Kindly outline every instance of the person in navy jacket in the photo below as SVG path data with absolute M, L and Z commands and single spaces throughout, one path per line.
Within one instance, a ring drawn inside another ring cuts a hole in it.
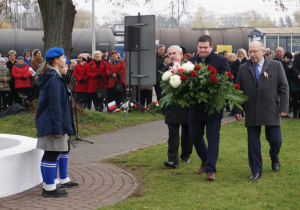
M 58 189 L 58 185 L 61 188 L 69 188 L 78 186 L 78 184 L 71 181 L 67 174 L 68 155 L 69 153 L 68 135 L 72 135 L 75 134 L 72 114 L 71 99 L 71 95 L 61 74 L 66 74 L 67 69 L 65 66 L 66 60 L 63 49 L 55 47 L 48 50 L 45 55 L 46 61 L 42 68 L 41 73 L 38 78 L 38 83 L 40 90 L 39 104 L 36 115 L 36 124 L 38 141 L 37 144 L 37 148 L 45 151 L 41 161 L 41 171 L 43 179 L 43 197 L 65 197 L 69 194 L 64 190 Z M 59 168 L 59 174 L 60 178 L 56 181 L 57 168 Z
M 221 120 L 223 117 L 223 110 L 215 110 L 210 116 L 205 110 L 205 106 L 204 102 L 199 104 L 193 105 L 190 106 L 189 114 L 190 126 L 190 134 L 198 155 L 202 162 L 200 168 L 197 172 L 199 174 L 206 172 L 207 176 L 207 179 L 212 181 L 215 180 L 216 166 L 217 161 L 218 157 L 219 147 L 219 133 L 221 126 Z M 221 74 L 231 70 L 228 63 L 228 59 L 220 55 L 216 54 L 213 50 L 213 46 L 211 37 L 207 35 L 202 35 L 197 42 L 197 47 L 198 55 L 195 56 L 189 59 L 194 64 L 205 63 L 206 65 L 210 65 L 217 69 L 217 73 Z M 206 133 L 208 145 L 206 146 L 205 142 L 203 137 L 205 132 L 203 131 L 206 127 Z

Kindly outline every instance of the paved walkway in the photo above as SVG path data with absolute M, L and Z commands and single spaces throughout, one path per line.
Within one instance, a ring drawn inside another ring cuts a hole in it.
M 90 136 L 85 139 L 93 142 L 93 145 L 86 142 L 79 142 L 74 145 L 77 147 L 71 148 L 68 173 L 71 179 L 79 184 L 79 187 L 74 189 L 68 189 L 69 196 L 65 198 L 43 198 L 41 194 L 42 190 L 42 184 L 24 192 L 15 195 L 0 199 L 0 209 L 20 209 L 24 210 L 41 209 L 95 209 L 121 201 L 127 198 L 133 193 L 137 186 L 137 182 L 134 176 L 119 168 L 111 165 L 102 163 L 101 160 L 121 154 L 159 143 L 166 142 L 168 134 L 166 125 L 163 120 L 160 120 L 126 128 L 100 135 Z M 234 118 L 225 116 L 222 122 L 225 123 L 234 120 Z M 223 113 L 227 116 L 227 111 Z

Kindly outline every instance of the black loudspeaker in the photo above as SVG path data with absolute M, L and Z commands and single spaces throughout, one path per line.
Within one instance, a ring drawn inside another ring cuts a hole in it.
M 126 51 L 134 51 L 139 49 L 140 47 L 140 27 L 134 26 L 126 26 L 125 28 L 125 32 L 124 49 Z

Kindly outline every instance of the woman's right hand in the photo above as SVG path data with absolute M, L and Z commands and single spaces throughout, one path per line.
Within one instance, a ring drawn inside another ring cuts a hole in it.
M 58 138 L 62 137 L 62 134 L 58 135 L 55 135 L 56 138 Z

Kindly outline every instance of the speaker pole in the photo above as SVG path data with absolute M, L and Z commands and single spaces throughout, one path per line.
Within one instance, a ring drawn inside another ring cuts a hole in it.
M 140 55 L 141 47 L 140 49 L 141 45 L 140 47 L 141 42 L 139 38 L 138 53 L 138 75 L 140 75 Z M 139 105 L 141 103 L 141 99 L 140 86 L 140 78 L 138 78 L 138 101 Z M 140 16 L 140 11 L 138 14 L 138 24 L 141 23 Z M 140 111 L 140 106 L 138 110 Z M 139 29 L 140 31 L 140 26 Z

